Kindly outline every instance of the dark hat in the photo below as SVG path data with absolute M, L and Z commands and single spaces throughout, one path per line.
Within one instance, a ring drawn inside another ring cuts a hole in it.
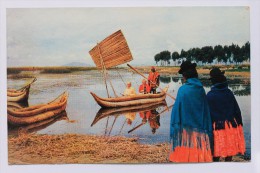
M 192 63 L 189 61 L 185 61 L 181 64 L 180 69 L 178 72 L 180 74 L 184 74 L 182 73 L 188 70 L 193 69 L 198 65 L 196 63 Z
M 225 71 L 221 71 L 219 68 L 216 67 L 214 68 L 210 71 L 210 79 L 218 77 L 224 76 Z

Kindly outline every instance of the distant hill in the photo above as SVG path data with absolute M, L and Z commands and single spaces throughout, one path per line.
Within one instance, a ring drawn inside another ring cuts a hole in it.
M 64 65 L 63 66 L 78 67 L 89 67 L 93 65 L 91 65 L 86 63 L 76 62 L 72 62 Z

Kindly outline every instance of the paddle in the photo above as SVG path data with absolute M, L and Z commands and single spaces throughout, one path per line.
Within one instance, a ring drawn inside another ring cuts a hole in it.
M 168 107 L 154 117 L 150 119 L 152 120 L 157 117 L 159 116 L 163 113 L 168 110 L 172 107 L 173 107 L 174 104 L 173 104 L 169 107 Z M 130 133 L 143 125 L 147 123 L 146 122 L 142 122 L 142 123 L 132 129 L 127 132 Z
M 129 64 L 126 65 L 128 66 L 134 71 L 138 74 L 145 78 L 147 80 L 149 79 L 141 73 L 136 69 Z M 167 95 L 170 97 L 174 100 L 175 100 L 175 97 L 171 96 L 170 94 L 166 92 L 166 96 Z M 157 85 L 157 84 L 151 81 L 149 82 L 151 82 L 157 86 L 158 87 L 159 87 L 159 89 L 163 91 L 163 92 L 165 91 Z

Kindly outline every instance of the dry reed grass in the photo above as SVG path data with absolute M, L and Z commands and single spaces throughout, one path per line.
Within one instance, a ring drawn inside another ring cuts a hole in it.
M 8 145 L 9 155 L 8 153 L 9 160 L 9 164 L 71 164 L 112 163 L 169 163 L 168 157 L 170 151 L 170 147 L 169 143 L 164 143 L 155 145 L 141 144 L 137 142 L 138 138 L 114 137 L 95 136 L 70 134 L 60 135 L 45 135 L 27 134 L 21 131 L 18 137 L 9 137 Z M 232 162 L 248 162 L 249 160 L 242 156 L 234 156 Z
M 9 137 L 8 145 L 9 155 L 9 164 L 54 164 L 77 163 L 164 163 L 168 162 L 169 144 L 150 145 L 144 144 L 140 144 L 137 142 L 137 138 L 115 137 L 94 136 L 69 134 L 63 135 L 39 135 L 22 133 L 17 137 Z
M 175 74 L 177 75 L 180 68 L 181 67 L 162 67 L 158 66 L 157 68 L 156 66 L 156 69 L 159 73 L 164 74 Z M 250 77 L 250 72 L 248 71 L 227 71 L 226 70 L 225 75 L 229 76 L 246 77 Z M 197 68 L 198 73 L 204 75 L 209 75 L 210 69 L 201 68 Z M 137 70 L 143 73 L 147 73 L 150 72 L 150 67 L 136 67 L 136 69 L 139 69 Z M 223 69 L 221 70 L 225 70 L 227 69 Z

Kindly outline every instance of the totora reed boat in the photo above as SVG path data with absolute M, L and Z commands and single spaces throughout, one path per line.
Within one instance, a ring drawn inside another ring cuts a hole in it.
M 30 87 L 32 83 L 36 81 L 36 78 L 34 78 L 32 82 L 31 82 L 25 86 L 17 90 L 13 89 L 7 89 L 7 101 L 10 102 L 27 102 L 28 100 Z
M 156 94 L 140 94 L 132 96 L 125 96 L 114 98 L 102 98 L 91 92 L 91 94 L 97 103 L 103 108 L 113 108 L 131 106 L 142 105 L 146 104 L 157 103 L 164 101 L 166 97 L 166 93 L 168 89 L 168 87 L 167 87 L 165 88 L 164 88 L 163 92 Z
M 46 104 L 41 104 L 24 108 L 9 108 L 7 109 L 8 117 L 8 123 L 12 125 L 20 126 L 23 125 L 27 125 L 45 120 L 53 117 L 59 114 L 65 110 L 66 108 L 68 96 L 68 92 L 65 92 L 52 101 Z
M 107 97 L 103 98 L 96 95 L 95 93 L 91 92 L 90 93 L 98 104 L 103 108 L 114 108 L 141 105 L 154 103 L 158 103 L 166 99 L 166 95 L 167 95 L 174 99 L 176 99 L 167 93 L 168 87 L 163 89 L 158 86 L 161 90 L 161 93 L 155 94 L 140 94 L 132 96 L 126 96 L 118 97 L 118 95 L 112 84 L 111 80 L 109 76 L 108 69 L 132 61 L 133 59 L 131 52 L 129 48 L 126 40 L 121 30 L 119 30 L 107 37 L 90 50 L 89 53 L 93 61 L 98 69 L 102 72 L 103 76 L 103 80 L 105 84 L 107 93 Z M 115 97 L 111 99 L 108 88 L 108 82 L 111 87 Z M 148 79 L 137 70 L 128 64 L 127 64 L 132 70 L 140 75 L 146 79 Z M 117 71 L 123 83 L 125 83 L 122 77 L 118 71 Z

